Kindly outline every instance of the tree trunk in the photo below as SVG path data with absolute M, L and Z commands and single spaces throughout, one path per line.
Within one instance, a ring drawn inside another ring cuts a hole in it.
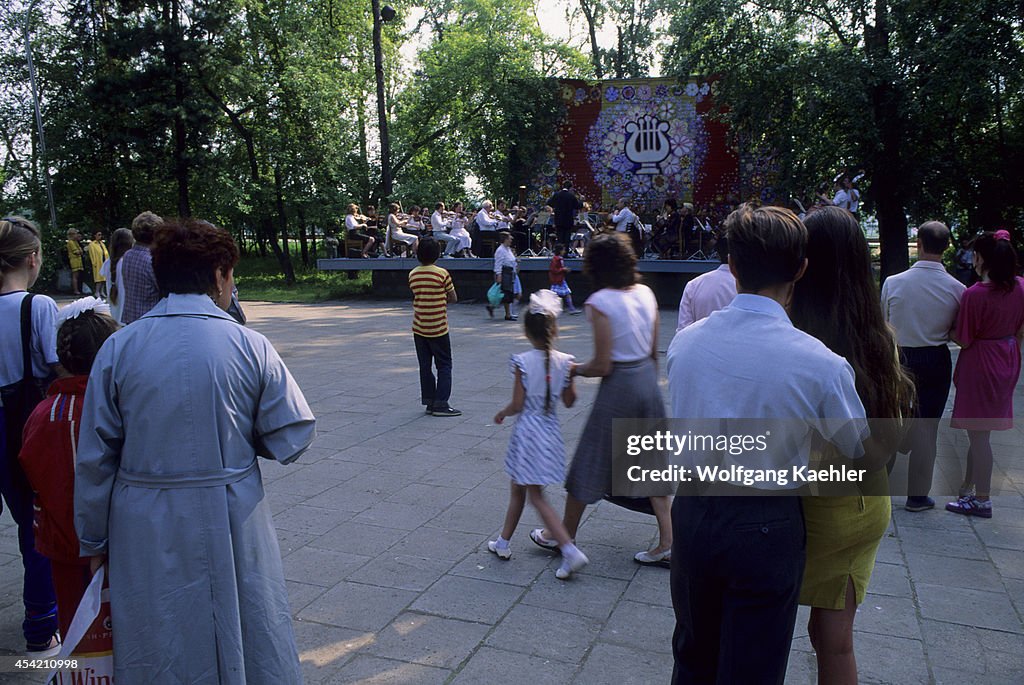
M 595 73 L 595 77 L 598 79 L 603 79 L 603 70 L 600 50 L 597 42 L 594 7 L 592 7 L 589 0 L 580 0 L 580 7 L 587 21 L 589 36 L 591 47 L 591 58 Z
M 279 246 L 276 237 L 272 237 L 271 245 L 280 264 L 288 286 L 293 286 L 295 282 L 295 276 L 289 248 L 287 230 L 287 221 L 284 204 L 280 170 L 276 165 L 273 171 L 275 192 L 275 198 L 282 246 Z
M 298 220 L 299 228 L 300 255 L 303 266 L 309 268 L 309 250 L 307 236 L 307 225 L 305 219 L 304 212 L 300 206 L 296 210 Z
M 890 275 L 904 271 L 910 266 L 904 196 L 905 181 L 903 177 L 901 147 L 903 123 L 899 111 L 899 90 L 889 76 L 889 62 L 893 59 L 890 42 L 888 3 L 884 0 L 877 0 L 875 7 L 875 25 L 867 26 L 865 32 L 865 49 L 877 81 L 871 89 L 873 119 L 880 138 L 880 148 L 875 156 L 871 191 L 876 203 L 881 255 L 880 261 L 881 281 Z
M 374 61 L 376 82 L 380 145 L 381 151 L 381 178 L 382 200 L 388 201 L 392 193 L 392 173 L 390 163 L 390 145 L 385 97 L 385 89 L 382 42 L 382 20 L 380 12 L 380 0 L 372 0 L 373 22 L 373 39 Z
M 169 28 L 173 33 L 173 37 L 166 40 L 164 46 L 165 60 L 171 73 L 174 84 L 174 116 L 172 133 L 173 143 L 173 170 L 177 185 L 178 213 L 182 218 L 191 216 L 189 197 L 189 163 L 187 153 L 187 131 L 183 111 L 186 99 L 179 51 L 182 42 L 179 5 L 178 0 L 172 0 L 165 15 Z

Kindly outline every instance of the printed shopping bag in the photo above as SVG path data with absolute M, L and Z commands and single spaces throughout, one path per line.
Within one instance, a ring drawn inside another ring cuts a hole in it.
M 112 632 L 109 596 L 109 587 L 105 587 L 106 566 L 104 565 L 94 575 L 80 603 L 64 640 L 60 654 L 55 659 L 61 667 L 51 672 L 46 681 L 49 685 L 77 685 L 81 683 L 113 685 L 114 681 Z

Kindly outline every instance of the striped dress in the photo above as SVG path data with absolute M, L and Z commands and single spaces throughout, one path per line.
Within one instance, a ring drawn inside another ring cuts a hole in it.
M 414 314 L 412 329 L 415 335 L 431 338 L 444 336 L 449 332 L 447 318 L 447 293 L 453 291 L 454 287 L 450 274 L 444 269 L 432 264 L 418 266 L 410 271 L 408 279 L 414 298 L 413 304 Z
M 516 421 L 505 462 L 506 471 L 515 483 L 522 485 L 538 485 L 561 484 L 565 478 L 565 448 L 556 411 L 557 404 L 561 401 L 561 393 L 568 383 L 571 363 L 575 360 L 573 356 L 553 350 L 550 354 L 550 390 L 551 404 L 549 414 L 544 411 L 546 389 L 545 354 L 543 350 L 533 350 L 510 357 L 510 369 L 513 374 L 519 369 L 526 394 L 523 408 Z

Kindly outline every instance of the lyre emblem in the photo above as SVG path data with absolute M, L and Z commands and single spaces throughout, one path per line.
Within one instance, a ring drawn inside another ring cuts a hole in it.
M 625 148 L 626 157 L 633 162 L 642 165 L 635 173 L 639 175 L 655 175 L 660 173 L 659 163 L 668 157 L 670 150 L 670 142 L 667 133 L 670 127 L 668 123 L 648 115 L 644 115 L 634 122 L 628 123 L 625 128 L 627 134 L 631 134 Z

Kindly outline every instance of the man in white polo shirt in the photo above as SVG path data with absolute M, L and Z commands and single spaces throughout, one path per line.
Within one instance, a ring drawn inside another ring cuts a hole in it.
M 712 419 L 778 419 L 777 427 L 795 439 L 796 448 L 771 455 L 807 465 L 812 437 L 816 431 L 850 459 L 863 455 L 861 442 L 867 431 L 864 408 L 857 394 L 852 367 L 815 338 L 793 327 L 784 307 L 806 267 L 807 230 L 791 211 L 776 207 L 750 208 L 744 205 L 726 219 L 730 267 L 739 291 L 730 305 L 679 331 L 668 348 L 668 373 L 673 418 Z M 698 496 L 679 493 L 673 503 L 672 599 L 676 618 L 673 683 L 781 683 L 785 677 L 805 559 L 805 529 L 799 496 Z M 765 457 L 754 457 L 746 466 L 766 467 Z M 753 485 L 757 489 L 781 489 L 774 485 Z
M 942 222 L 930 221 L 919 226 L 917 237 L 918 260 L 910 269 L 887 278 L 882 286 L 881 299 L 884 316 L 895 328 L 902 361 L 916 385 L 917 407 L 909 438 L 910 456 L 908 475 L 908 497 L 904 508 L 912 513 L 934 508 L 934 501 L 929 497 L 936 453 L 936 439 L 939 422 L 949 396 L 952 368 L 949 348 L 950 332 L 956 322 L 961 298 L 966 287 L 947 272 L 942 263 L 942 255 L 950 243 L 950 231 Z

